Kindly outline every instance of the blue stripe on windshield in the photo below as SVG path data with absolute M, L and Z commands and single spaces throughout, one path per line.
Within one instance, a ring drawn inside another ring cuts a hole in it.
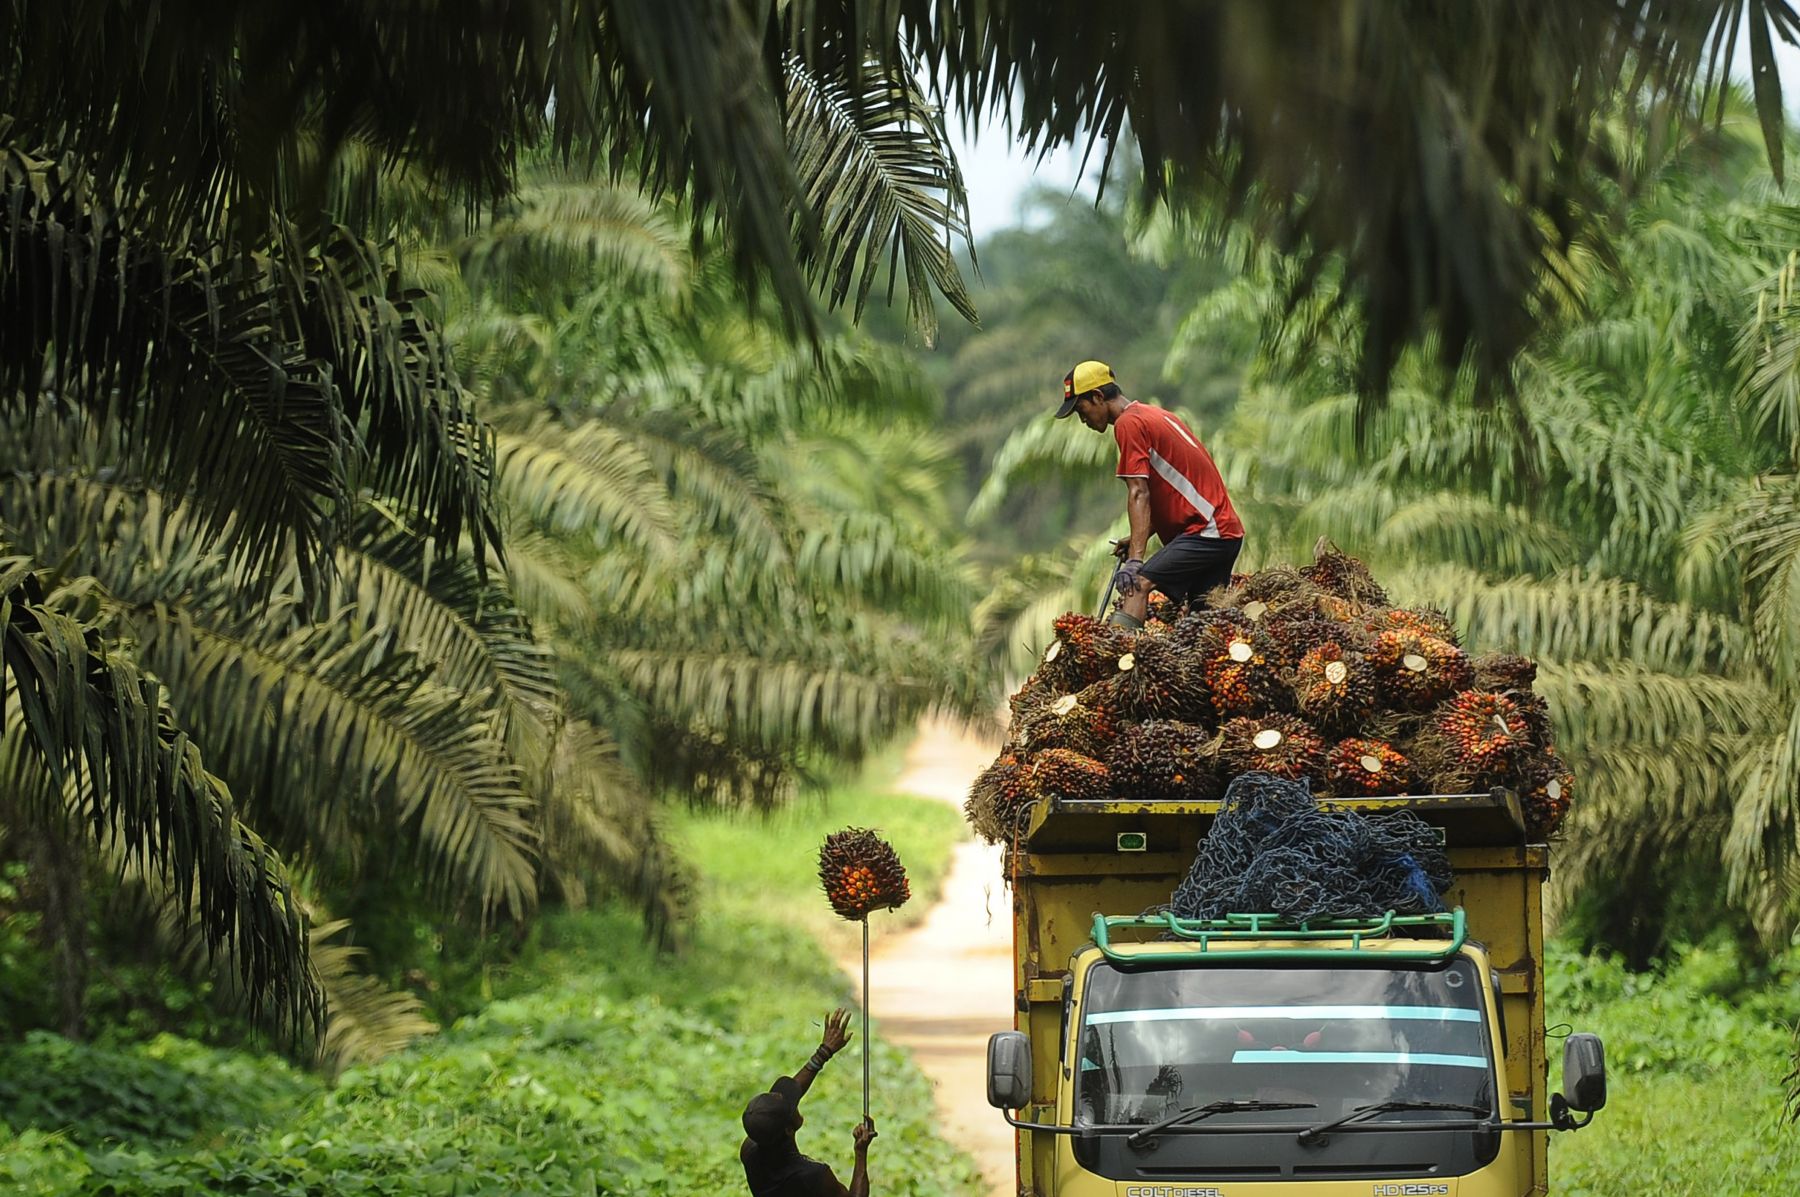
M 1177 1020 L 1227 1020 L 1273 1018 L 1314 1020 L 1339 1019 L 1448 1021 L 1453 1022 L 1481 1022 L 1481 1012 L 1476 1009 L 1424 1006 L 1343 1005 L 1285 1005 L 1281 1006 L 1235 1006 L 1146 1009 L 1097 1013 L 1087 1016 L 1088 1025 Z
M 1489 1064 L 1483 1057 L 1474 1056 L 1426 1053 L 1382 1052 L 1329 1052 L 1307 1051 L 1239 1050 L 1232 1057 L 1232 1063 L 1277 1064 L 1308 1064 L 1331 1063 L 1432 1065 L 1486 1069 Z

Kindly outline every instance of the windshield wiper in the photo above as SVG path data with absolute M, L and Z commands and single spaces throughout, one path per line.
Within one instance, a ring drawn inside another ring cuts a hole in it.
M 1404 1101 L 1394 1100 L 1359 1106 L 1340 1118 L 1307 1128 L 1298 1135 L 1298 1141 L 1303 1144 L 1316 1142 L 1332 1130 L 1352 1123 L 1366 1120 L 1381 1113 L 1403 1111 L 1426 1111 L 1437 1110 L 1466 1112 L 1485 1118 L 1491 1116 L 1491 1110 L 1486 1107 L 1459 1103 L 1428 1101 Z
M 1316 1102 L 1279 1102 L 1244 1099 L 1227 1099 L 1184 1109 L 1159 1122 L 1135 1132 L 1126 1138 L 1127 1145 L 1136 1147 L 1161 1132 L 1176 1126 L 1191 1124 L 1222 1113 L 1308 1108 L 1316 1108 Z

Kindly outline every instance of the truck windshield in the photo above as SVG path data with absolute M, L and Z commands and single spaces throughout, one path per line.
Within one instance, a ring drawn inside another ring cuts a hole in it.
M 1325 1121 L 1374 1102 L 1444 1102 L 1492 1108 L 1491 1064 L 1477 970 L 1466 958 L 1422 966 L 1247 967 L 1226 965 L 1125 971 L 1100 962 L 1088 974 L 1078 1046 L 1076 1117 L 1087 1124 L 1148 1124 L 1186 1107 L 1230 1099 L 1313 1103 L 1307 1122 Z M 1434 1111 L 1395 1115 L 1405 1120 L 1466 1119 L 1467 1113 Z M 1269 1114 L 1227 1113 L 1210 1123 L 1270 1121 Z

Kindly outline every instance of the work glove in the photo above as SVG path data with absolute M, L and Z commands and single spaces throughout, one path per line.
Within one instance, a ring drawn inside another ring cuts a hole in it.
M 1130 593 L 1135 587 L 1144 564 L 1141 559 L 1133 558 L 1124 562 L 1115 573 L 1113 580 L 1114 587 L 1121 596 Z

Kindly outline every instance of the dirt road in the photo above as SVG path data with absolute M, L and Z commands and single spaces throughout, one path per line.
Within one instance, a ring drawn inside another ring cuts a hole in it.
M 887 1038 L 907 1048 L 933 1084 L 944 1134 L 974 1157 L 994 1197 L 1013 1197 L 1014 1134 L 985 1100 L 985 1052 L 990 1033 L 1011 1028 L 1012 960 L 1010 896 L 1001 884 L 998 849 L 970 841 L 957 846 L 941 899 L 917 927 L 878 943 L 871 964 L 872 1013 Z M 973 777 L 994 758 L 996 746 L 968 737 L 949 725 L 928 722 L 910 750 L 893 790 L 961 805 Z M 860 958 L 853 955 L 839 961 L 860 986 Z

